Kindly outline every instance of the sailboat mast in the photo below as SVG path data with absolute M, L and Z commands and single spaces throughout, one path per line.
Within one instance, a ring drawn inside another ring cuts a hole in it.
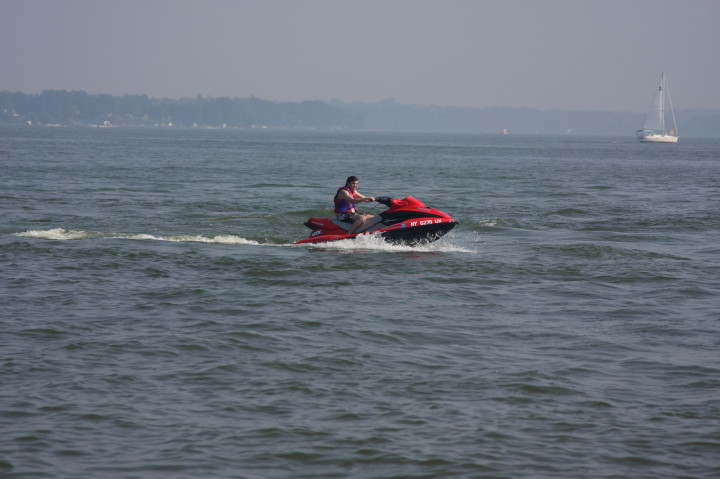
M 665 81 L 665 72 L 663 71 L 661 75 L 661 80 L 659 88 L 659 100 L 661 128 L 663 135 L 666 135 L 665 120 L 665 93 L 664 89 Z

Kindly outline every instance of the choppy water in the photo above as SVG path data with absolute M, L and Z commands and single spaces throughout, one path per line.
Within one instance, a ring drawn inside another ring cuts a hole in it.
M 11 478 L 342 478 L 346 477 L 477 478 L 719 478 L 720 474 L 720 141 L 683 138 L 678 145 L 646 145 L 629 138 L 527 137 L 117 129 L 56 129 L 0 128 L 0 476 Z M 301 223 L 309 216 L 329 214 L 333 192 L 351 173 L 360 176 L 360 190 L 367 195 L 414 196 L 456 217 L 462 223 L 439 243 L 415 249 L 368 241 L 302 248 L 291 243 L 310 233 Z

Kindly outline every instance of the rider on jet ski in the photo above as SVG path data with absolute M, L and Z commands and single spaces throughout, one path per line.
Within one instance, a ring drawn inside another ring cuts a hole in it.
M 334 198 L 335 207 L 334 211 L 337 215 L 337 219 L 344 222 L 353 223 L 347 234 L 353 234 L 363 226 L 367 221 L 376 215 L 360 214 L 354 204 L 377 201 L 375 197 L 366 197 L 358 192 L 357 188 L 359 181 L 356 176 L 349 176 L 346 181 L 345 186 L 338 189 Z

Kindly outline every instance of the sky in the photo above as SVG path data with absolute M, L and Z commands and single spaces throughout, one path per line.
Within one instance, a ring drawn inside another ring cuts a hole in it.
M 155 98 L 210 97 L 255 97 L 276 102 L 313 100 L 351 102 L 374 102 L 389 99 L 405 104 L 469 107 L 511 107 L 550 110 L 646 112 L 662 73 L 666 70 L 674 109 L 706 108 L 720 109 L 720 0 L 0 0 L 0 91 L 39 93 L 45 90 L 83 90 L 93 94 L 145 94 Z

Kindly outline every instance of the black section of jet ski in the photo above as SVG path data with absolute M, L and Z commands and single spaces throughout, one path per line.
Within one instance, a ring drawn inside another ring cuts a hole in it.
M 434 214 L 430 208 L 423 208 L 418 210 L 398 210 L 394 211 L 392 210 L 382 212 L 378 214 L 382 219 L 382 223 L 388 225 L 416 218 L 443 218 L 447 216 L 443 213 Z M 376 201 L 389 207 L 393 206 L 391 197 L 377 197 Z
M 442 223 L 398 229 L 379 233 L 388 243 L 415 246 L 430 243 L 437 240 L 453 229 L 457 222 Z

